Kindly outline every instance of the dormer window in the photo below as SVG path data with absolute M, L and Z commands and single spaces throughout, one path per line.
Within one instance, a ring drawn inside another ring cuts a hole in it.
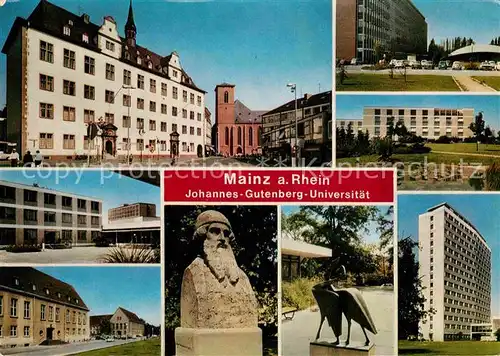
M 32 286 L 32 290 L 35 291 L 37 290 L 36 286 L 34 283 Z
M 59 291 L 57 294 L 58 299 L 59 298 L 61 298 L 61 294 Z
M 45 292 L 48 296 L 50 293 L 49 289 L 47 288 L 46 287 Z
M 152 69 L 153 65 L 152 66 L 152 62 L 149 62 L 148 64 L 148 68 L 151 69 Z
M 19 286 L 19 279 L 18 278 L 14 278 L 14 282 L 16 286 Z
M 142 63 L 142 61 L 140 57 L 137 57 L 137 62 L 140 66 Z
M 90 18 L 88 14 L 84 14 L 83 17 L 85 23 L 88 24 L 90 22 Z
M 82 36 L 82 38 L 83 42 L 88 43 L 89 43 L 89 38 L 87 34 L 85 32 Z
M 71 298 L 72 297 L 68 296 L 68 301 L 71 302 Z
M 73 21 L 71 20 L 69 20 L 68 23 L 69 26 L 73 26 Z
M 63 31 L 64 35 L 69 36 L 71 35 L 71 31 L 70 27 L 66 25 L 65 27 L 64 25 Z
M 78 304 L 79 304 L 79 300 L 77 299 L 75 299 L 75 303 Z
M 172 73 L 173 77 L 177 78 L 178 76 L 178 72 L 175 70 L 173 70 Z
M 129 52 L 125 52 L 125 58 L 128 60 L 130 60 L 130 56 Z

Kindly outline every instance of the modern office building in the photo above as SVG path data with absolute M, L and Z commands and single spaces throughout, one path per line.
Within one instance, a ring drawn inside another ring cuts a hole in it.
M 204 91 L 198 88 L 180 64 L 180 57 L 175 51 L 164 57 L 136 43 L 137 30 L 131 3 L 128 12 L 128 18 L 124 28 L 125 37 L 120 36 L 117 22 L 110 16 L 104 17 L 101 25 L 92 23 L 88 14 L 76 15 L 45 0 L 41 0 L 28 18 L 17 17 L 1 51 L 6 55 L 7 75 L 6 89 L 9 118 L 7 125 L 7 140 L 17 143 L 18 153 L 39 149 L 45 157 L 57 160 L 71 159 L 88 153 L 110 159 L 125 155 L 161 157 L 173 154 L 194 155 L 203 151 L 204 139 Z M 86 129 L 91 122 L 99 126 L 98 137 L 89 142 Z
M 5 347 L 45 345 L 61 342 L 78 342 L 90 340 L 90 330 L 88 313 L 89 309 L 74 287 L 34 268 L 22 267 L 1 267 L 0 272 L 0 348 Z
M 263 149 L 265 155 L 280 155 L 283 157 L 290 156 L 293 147 L 303 144 L 301 156 L 307 160 L 315 158 L 321 162 L 331 161 L 332 139 L 332 92 L 328 91 L 312 95 L 307 93 L 302 97 L 290 101 L 262 115 L 263 139 Z M 297 136 L 295 132 L 297 126 Z
M 262 152 L 262 144 L 261 140 L 262 134 L 262 115 L 266 111 L 260 111 L 251 110 L 239 100 L 235 98 L 235 85 L 225 83 L 216 86 L 215 91 L 216 102 L 215 103 L 215 123 L 214 128 L 216 147 L 217 152 L 223 155 L 228 156 L 258 154 Z
M 348 130 L 350 124 L 352 126 L 350 126 L 354 133 L 365 130 L 363 126 L 363 120 L 347 120 L 340 119 L 336 120 L 336 127 L 344 130 Z
M 337 0 L 336 5 L 336 58 L 348 60 L 355 58 L 364 63 L 373 63 L 376 59 L 375 48 L 381 47 L 380 54 L 389 53 L 396 56 L 404 56 L 408 54 L 423 54 L 427 52 L 427 24 L 424 16 L 416 7 L 411 0 Z
M 364 130 L 368 130 L 370 138 L 375 137 L 385 137 L 387 133 L 387 124 L 388 118 L 393 118 L 394 123 L 402 121 L 408 130 L 415 135 L 420 136 L 426 139 L 436 139 L 441 136 L 456 137 L 462 139 L 473 136 L 473 132 L 469 128 L 470 124 L 474 121 L 474 109 L 470 108 L 455 109 L 449 108 L 432 108 L 386 107 L 365 107 L 363 111 L 363 116 L 362 125 Z
M 142 203 L 138 203 L 130 204 L 125 204 L 119 207 L 109 209 L 108 214 L 108 221 L 110 222 L 123 219 L 128 219 L 138 217 L 156 217 L 156 205 L 149 203 Z
M 41 187 L 35 184 L 31 186 L 12 182 L 0 181 L 0 245 L 25 245 L 67 243 L 68 242 L 75 245 L 89 243 L 100 234 L 102 224 L 102 200 L 61 192 Z
M 462 339 L 470 339 L 473 325 L 489 323 L 491 319 L 491 250 L 475 226 L 446 202 L 429 209 L 419 216 L 419 275 L 422 281 L 425 310 L 435 309 L 435 313 L 419 325 L 423 338 L 435 341 L 442 341 Z

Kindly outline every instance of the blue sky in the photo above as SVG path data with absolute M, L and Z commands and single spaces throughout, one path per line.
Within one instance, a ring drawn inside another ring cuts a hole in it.
M 64 192 L 87 196 L 103 200 L 103 220 L 107 221 L 107 210 L 128 203 L 144 202 L 156 204 L 157 215 L 160 216 L 160 188 L 107 170 L 41 170 L 0 170 L 0 180 L 8 181 L 31 185 L 38 182 L 39 186 Z
M 378 224 L 375 222 L 370 222 L 367 227 L 369 233 L 363 235 L 363 240 L 367 243 L 371 244 L 374 243 L 378 243 L 380 235 L 377 231 Z M 288 215 L 299 210 L 301 206 L 282 206 L 281 209 L 284 214 Z M 375 206 L 381 214 L 385 215 L 389 206 Z
M 37 269 L 73 286 L 90 310 L 90 315 L 113 314 L 118 307 L 122 307 L 136 314 L 150 324 L 160 326 L 162 318 L 161 301 L 161 291 L 162 285 L 160 267 L 92 267 L 46 267 Z
M 492 38 L 500 35 L 500 25 L 499 21 L 500 9 L 500 2 L 497 0 L 413 0 L 413 2 L 426 18 L 428 25 L 428 34 L 429 42 L 433 37 L 437 43 L 447 38 L 461 37 L 472 38 L 477 44 L 489 44 Z
M 331 90 L 332 82 L 332 11 L 331 0 L 299 0 L 277 1 L 273 0 L 243 1 L 238 0 L 190 2 L 185 1 L 133 0 L 138 44 L 162 55 L 167 55 L 175 50 L 179 53 L 182 65 L 198 86 L 207 92 L 205 103 L 214 114 L 214 89 L 217 84 L 228 82 L 236 85 L 236 97 L 253 110 L 269 110 L 293 99 L 293 95 L 285 85 L 290 82 L 297 82 L 298 94 L 317 93 L 320 85 L 322 91 Z M 128 11 L 129 0 L 100 1 L 96 0 L 51 0 L 56 4 L 75 13 L 84 12 L 89 14 L 92 22 L 101 25 L 104 16 L 109 15 L 114 17 L 122 34 Z M 6 4 L 0 10 L 0 43 L 2 47 L 16 16 L 27 17 L 38 3 L 34 0 L 20 0 Z M 5 105 L 5 89 L 6 55 L 0 54 L 0 106 Z
M 490 194 L 469 194 L 465 195 L 459 194 L 452 194 L 426 195 L 419 194 L 417 195 L 398 195 L 398 238 L 401 239 L 410 235 L 414 237 L 414 240 L 418 241 L 418 216 L 434 206 L 446 202 L 454 208 L 470 221 L 478 230 L 486 241 L 492 252 L 492 316 L 500 315 L 500 277 L 500 195 Z
M 337 95 L 336 102 L 336 120 L 357 119 L 362 119 L 363 109 L 366 106 L 388 106 L 419 107 L 462 108 L 474 108 L 476 113 L 483 110 L 486 125 L 497 131 L 500 129 L 500 100 L 498 96 L 488 95 L 469 95 L 467 96 L 461 95 L 361 95 Z

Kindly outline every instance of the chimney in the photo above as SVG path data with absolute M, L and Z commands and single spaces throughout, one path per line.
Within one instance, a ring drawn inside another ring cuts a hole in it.
M 85 23 L 88 24 L 90 23 L 90 16 L 87 14 L 83 14 L 82 17 Z
M 304 99 L 307 100 L 309 100 L 312 96 L 312 94 L 305 93 L 307 94 L 304 95 Z

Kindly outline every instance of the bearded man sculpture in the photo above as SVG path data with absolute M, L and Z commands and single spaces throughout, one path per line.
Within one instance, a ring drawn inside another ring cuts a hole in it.
M 252 355 L 261 354 L 261 332 L 258 326 L 258 306 L 255 294 L 246 275 L 238 266 L 230 244 L 234 237 L 230 223 L 224 215 L 216 211 L 205 211 L 198 216 L 195 226 L 194 238 L 200 248 L 198 256 L 184 271 L 181 293 L 181 327 L 176 330 L 177 355 Z

